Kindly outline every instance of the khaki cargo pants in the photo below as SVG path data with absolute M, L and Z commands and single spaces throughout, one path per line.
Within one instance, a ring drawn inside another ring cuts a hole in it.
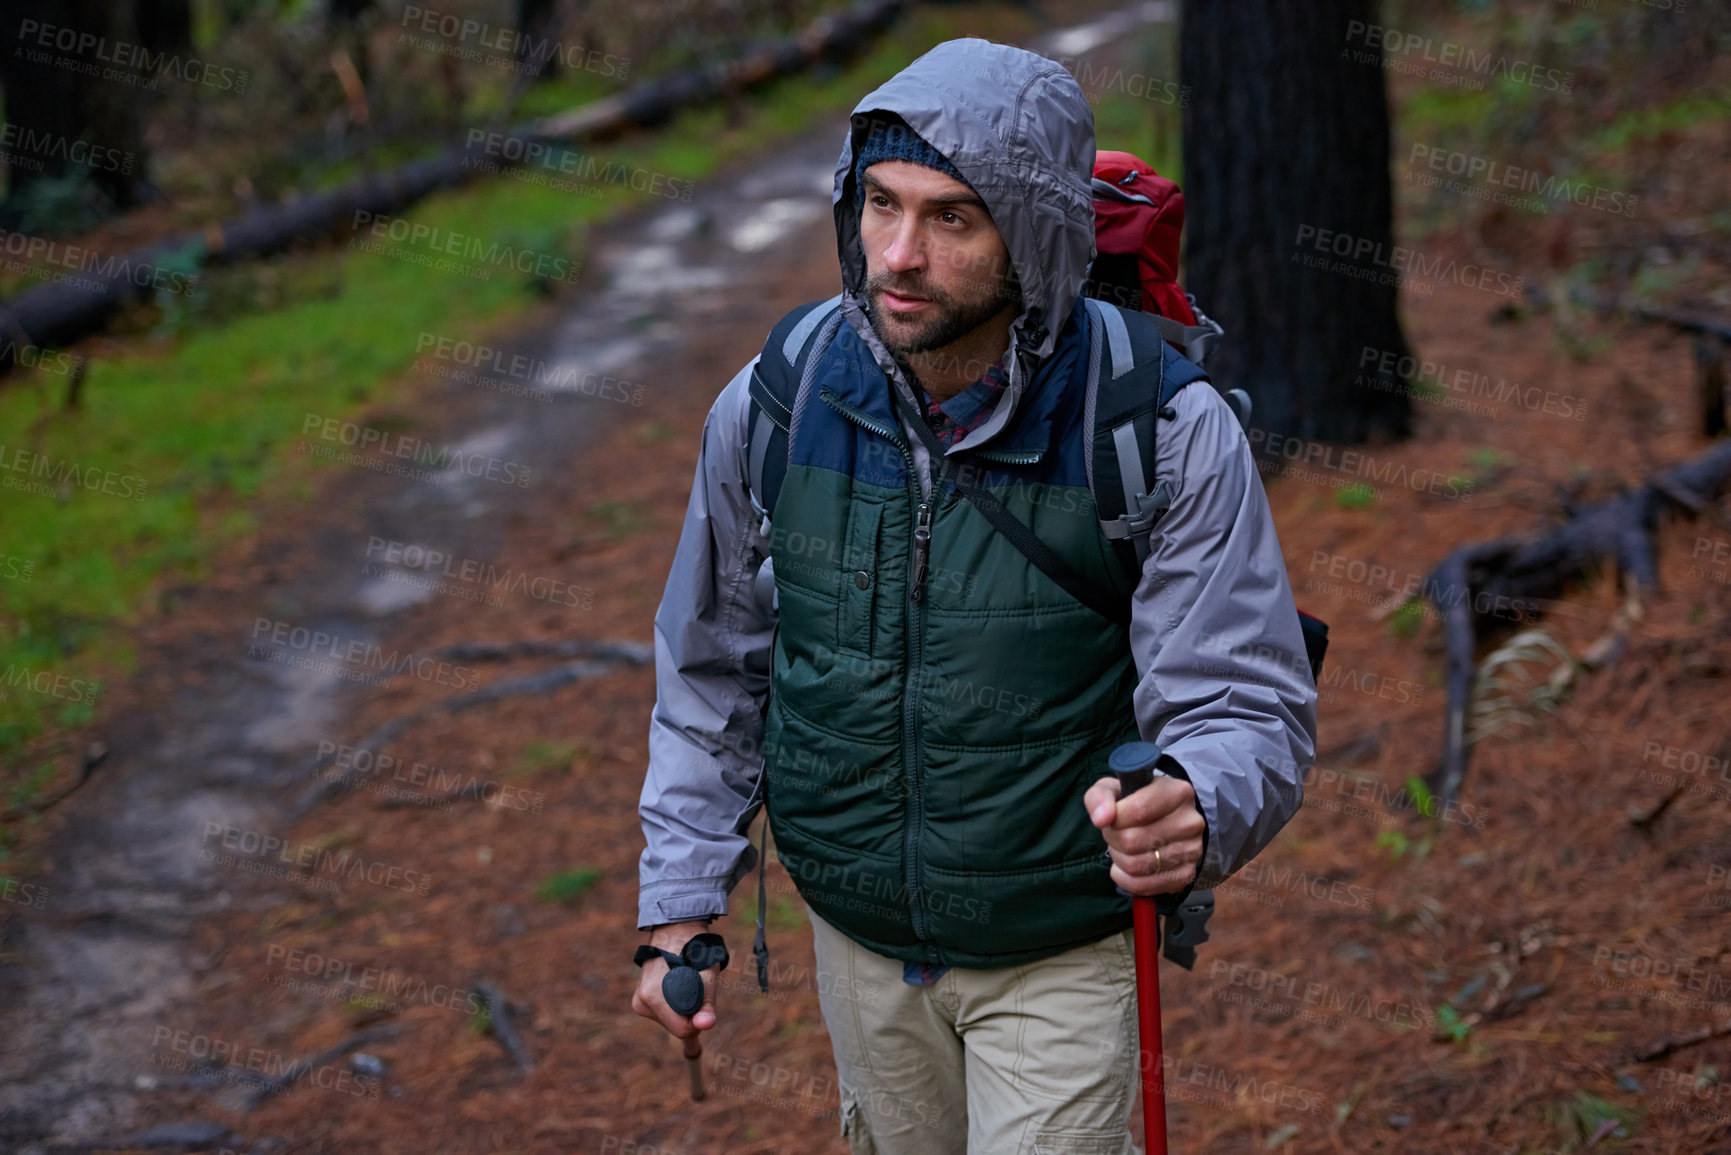
M 814 930 L 821 1008 L 832 1040 L 841 1096 L 842 1129 L 856 1155 L 1140 1155 L 1128 1129 L 1137 1083 L 1137 1027 L 1131 936 L 1128 930 L 1034 964 L 998 969 L 951 969 L 929 988 L 905 983 L 902 963 L 862 948 L 806 907 Z

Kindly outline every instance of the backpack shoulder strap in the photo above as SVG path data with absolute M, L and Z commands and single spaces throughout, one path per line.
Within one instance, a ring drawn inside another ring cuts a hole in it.
M 803 305 L 784 316 L 772 329 L 752 373 L 750 384 L 748 467 L 749 492 L 755 508 L 767 527 L 785 475 L 796 417 L 814 376 L 818 353 L 829 345 L 841 321 L 840 294 L 827 300 Z M 770 990 L 765 918 L 766 849 L 769 821 L 765 811 L 758 852 L 758 900 L 753 949 L 760 989 L 766 993 Z M 762 604 L 771 604 L 774 594 L 773 563 L 765 558 L 756 578 L 756 596 Z
M 1166 343 L 1155 319 L 1144 313 L 1124 310 L 1110 303 L 1088 299 L 1091 318 L 1089 366 L 1085 413 L 1092 435 L 1087 444 L 1087 475 L 1104 535 L 1114 542 L 1132 578 L 1139 577 L 1148 549 L 1147 534 L 1170 505 L 1171 493 L 1164 481 L 1153 485 L 1157 423 L 1179 390 L 1195 382 L 1210 380 L 1205 372 Z
M 1179 390 L 1198 381 L 1209 381 L 1208 374 L 1161 339 L 1159 326 L 1151 326 L 1153 339 L 1137 332 L 1152 316 L 1091 299 L 1090 355 L 1085 418 L 1094 434 L 1088 445 L 1087 472 L 1103 533 L 1112 540 L 1132 581 L 1139 581 L 1149 549 L 1148 533 L 1172 503 L 1169 487 L 1162 481 L 1149 490 L 1148 480 L 1154 477 L 1156 426 Z M 1328 644 L 1328 627 L 1324 622 L 1300 611 L 1298 617 L 1313 679 L 1318 681 Z M 1240 388 L 1223 394 L 1248 434 L 1252 408 L 1250 396 Z
M 803 305 L 784 316 L 772 329 L 751 375 L 750 390 L 748 468 L 751 497 L 759 514 L 767 518 L 772 513 L 786 469 L 794 417 L 815 368 L 817 352 L 828 345 L 840 320 L 840 294 L 825 301 Z

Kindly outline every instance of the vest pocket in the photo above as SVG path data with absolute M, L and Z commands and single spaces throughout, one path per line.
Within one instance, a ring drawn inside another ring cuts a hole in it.
M 837 617 L 837 636 L 839 648 L 871 653 L 875 606 L 878 586 L 878 553 L 883 504 L 875 502 L 856 501 L 850 503 L 847 531 L 838 582 Z

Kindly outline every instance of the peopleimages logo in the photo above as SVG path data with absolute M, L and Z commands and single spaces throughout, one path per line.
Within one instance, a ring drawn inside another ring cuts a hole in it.
M 1522 622 L 1537 618 L 1539 607 L 1529 600 L 1471 590 L 1464 586 L 1436 581 L 1433 574 L 1402 570 L 1347 555 L 1318 550 L 1313 552 L 1309 570 L 1310 574 L 1322 573 L 1327 578 L 1391 595 L 1388 604 L 1399 605 L 1422 598 L 1427 605 L 1427 616 L 1435 614 L 1435 606 L 1445 610 L 1470 600 L 1474 613 Z M 1301 589 L 1340 594 L 1340 590 L 1307 578 Z M 1347 594 L 1348 600 L 1369 600 Z
M 0 877 L 0 901 L 37 910 L 45 910 L 50 894 L 49 890 L 36 884 L 7 877 Z
M 146 479 L 109 470 L 79 465 L 63 459 L 57 460 L 41 454 L 0 444 L 0 486 L 35 493 L 41 496 L 54 496 L 61 490 L 82 489 L 128 499 L 141 500 L 147 495 L 149 483 Z
M 537 61 L 555 60 L 568 70 L 591 72 L 625 81 L 630 69 L 630 58 L 617 56 L 505 26 L 415 5 L 406 5 L 402 14 L 399 41 L 441 52 L 467 62 L 517 70 Z M 493 56 L 461 45 L 472 40 L 479 48 L 499 53 Z M 411 30 L 427 37 L 442 37 L 443 41 L 421 39 L 410 34 Z
M 1547 91 L 1571 94 L 1575 74 L 1494 53 L 1478 51 L 1472 47 L 1353 19 L 1348 22 L 1345 40 L 1361 42 L 1365 50 L 1343 49 L 1343 54 L 1360 63 L 1381 63 L 1383 67 L 1474 90 L 1483 89 L 1486 78 L 1495 77 Z
M 693 199 L 696 184 L 660 172 L 602 160 L 592 153 L 583 153 L 566 146 L 529 138 L 474 128 L 467 133 L 466 147 L 473 152 L 478 146 L 490 159 L 467 158 L 464 166 L 497 173 L 507 165 L 522 165 L 529 170 L 541 170 L 574 178 L 557 186 L 569 190 L 615 185 L 667 199 L 689 202 Z
M 496 592 L 516 593 L 553 604 L 585 609 L 593 608 L 595 590 L 562 580 L 495 566 L 492 562 L 468 558 L 416 544 L 369 536 L 366 558 L 430 577 L 443 577 Z M 365 571 L 371 576 L 383 576 L 391 572 L 375 564 Z
M 40 694 L 79 704 L 94 704 L 101 690 L 100 683 L 73 678 L 46 670 L 34 670 L 26 666 L 10 664 L 0 674 L 0 684 L 10 689 L 25 689 Z M 0 693 L 0 700 L 7 696 Z
M 434 472 L 407 467 L 396 467 L 388 470 L 420 480 L 437 480 L 440 474 L 461 474 L 525 488 L 530 484 L 531 470 L 527 465 L 428 441 L 424 439 L 389 433 L 374 426 L 308 413 L 303 416 L 302 435 L 311 434 L 334 447 L 340 445 L 433 467 Z M 376 468 L 375 460 L 351 454 L 343 455 L 302 441 L 302 451 L 318 457 Z
M 24 233 L 0 229 L 0 254 L 19 260 L 6 262 L 11 271 L 39 278 L 50 278 L 94 290 L 105 288 L 105 281 L 117 278 L 128 281 L 137 288 L 182 294 L 197 290 L 199 279 L 197 274 L 187 274 L 145 262 L 135 262 L 131 257 L 104 254 L 83 246 L 71 245 Z M 77 273 L 93 273 L 103 281 L 41 269 L 34 262 Z
M 276 865 L 281 864 L 310 877 L 318 872 L 345 879 L 359 879 L 373 885 L 423 896 L 428 893 L 432 880 L 431 874 L 375 860 L 368 860 L 345 849 L 338 851 L 307 842 L 294 843 L 275 835 L 208 820 L 204 825 L 202 852 L 206 860 L 232 866 L 247 861 L 267 865 L 273 869 L 252 872 L 286 876 Z M 213 842 L 232 854 L 219 854 L 210 848 Z
M 473 667 L 458 665 L 414 652 L 387 651 L 378 643 L 263 617 L 255 617 L 248 653 L 250 657 L 274 660 L 272 654 L 326 655 L 361 670 L 376 670 L 384 674 L 409 673 L 418 679 L 461 690 L 475 684 L 477 675 Z M 266 639 L 268 644 L 260 644 L 259 639 Z
M 1344 450 L 1322 442 L 1277 434 L 1252 426 L 1248 438 L 1262 472 L 1308 480 L 1320 478 L 1336 485 L 1347 480 L 1406 488 L 1436 497 L 1470 500 L 1472 484 L 1470 479 L 1440 471 L 1409 467 L 1402 461 L 1357 450 Z M 1331 479 L 1315 470 L 1327 470 L 1336 476 Z
M 84 365 L 84 357 L 67 352 L 25 343 L 21 345 L 10 339 L 0 343 L 0 359 L 10 359 L 16 364 L 31 369 L 62 376 L 70 376 Z
M 1489 405 L 1474 405 L 1473 398 L 1500 404 L 1512 404 L 1529 411 L 1583 421 L 1588 409 L 1588 401 L 1573 395 L 1522 384 L 1468 369 L 1449 366 L 1394 351 L 1362 346 L 1359 369 L 1374 365 L 1373 373 L 1359 373 L 1355 383 L 1368 387 L 1379 388 L 1397 382 L 1404 384 L 1409 394 L 1421 399 L 1436 400 L 1452 408 L 1463 408 L 1482 416 L 1494 416 L 1497 410 Z M 1423 391 L 1434 390 L 1437 396 L 1427 399 Z
M 410 762 L 382 751 L 321 740 L 318 747 L 318 763 L 323 767 L 316 776 L 324 780 L 343 783 L 411 805 L 445 809 L 465 798 L 473 798 L 498 808 L 540 814 L 545 803 L 545 794 L 455 771 L 419 761 Z M 404 783 L 418 788 L 413 791 L 400 789 L 395 783 Z
M 1506 197 L 1499 190 L 1510 189 L 1629 217 L 1633 216 L 1641 198 L 1578 180 L 1511 165 L 1455 150 L 1442 149 L 1416 142 L 1409 152 L 1407 180 L 1415 179 L 1414 167 L 1421 163 L 1439 178 L 1429 183 L 1471 196 L 1496 189 L 1496 196 L 1482 197 L 1543 213 L 1550 207 L 1543 199 L 1524 204 L 1519 197 Z M 1440 174 L 1464 178 L 1460 181 L 1440 182 Z M 1480 181 L 1485 188 L 1470 187 Z
M 142 45 L 97 35 L 87 31 L 26 18 L 20 22 L 14 54 L 38 63 L 62 67 L 90 76 L 155 89 L 157 76 L 164 74 L 187 83 L 239 93 L 245 92 L 250 77 L 247 70 L 216 66 L 198 59 L 164 51 L 154 53 Z M 54 57 L 53 52 L 68 53 L 67 57 Z
M 0 128 L 0 157 L 11 167 L 40 172 L 45 168 L 44 161 L 49 159 L 88 167 L 94 171 L 132 173 L 136 158 L 132 152 L 14 123 L 9 123 Z
M 1372 909 L 1376 896 L 1376 890 L 1319 875 L 1313 876 L 1289 866 L 1278 867 L 1256 859 L 1228 880 L 1228 887 L 1236 883 L 1259 886 L 1293 895 L 1302 895 L 1318 901 L 1366 910 Z
M 553 393 L 569 394 L 640 406 L 644 398 L 644 385 L 585 369 L 579 365 L 563 364 L 550 365 L 547 361 L 496 347 L 422 331 L 416 338 L 415 351 L 453 364 L 472 368 L 479 377 L 471 376 L 467 379 L 478 381 L 480 377 L 499 375 L 527 383 L 529 387 L 516 392 L 549 401 Z
M 1208 978 L 1291 1003 L 1318 1007 L 1399 1028 L 1433 1028 L 1436 1022 L 1436 1013 L 1418 1002 L 1376 997 L 1372 993 L 1341 988 L 1326 982 L 1305 979 L 1302 975 L 1272 971 L 1252 965 L 1217 958 L 1212 961 Z M 1228 992 L 1216 992 L 1218 1001 L 1240 1001 L 1223 997 Z
M 157 1026 L 154 1033 L 150 1065 L 216 1082 L 259 1088 L 280 1084 L 284 1079 L 361 1098 L 380 1099 L 383 1080 L 375 1076 L 361 1076 L 348 1069 L 296 1058 L 277 1051 L 250 1046 L 216 1036 Z
M 1404 246 L 1390 245 L 1368 238 L 1302 223 L 1298 228 L 1292 262 L 1380 283 L 1400 285 L 1402 273 L 1430 281 L 1446 281 L 1520 300 L 1524 290 L 1524 277 L 1511 275 L 1488 267 L 1443 257 L 1427 258 L 1422 252 Z M 1408 285 L 1416 291 L 1429 292 L 1429 286 Z M 1315 256 L 1303 253 L 1305 247 L 1313 248 Z
M 560 255 L 489 240 L 479 236 L 447 230 L 397 216 L 356 209 L 351 223 L 356 236 L 349 241 L 350 246 L 372 254 L 390 254 L 384 241 L 424 249 L 422 264 L 448 271 L 471 271 L 488 280 L 492 271 L 482 265 L 546 279 L 574 283 L 579 279 L 582 263 Z M 360 239 L 363 233 L 377 239 L 370 242 Z
M 379 967 L 361 965 L 332 956 L 273 943 L 267 948 L 267 966 L 303 975 L 340 991 L 343 996 L 372 995 L 400 1009 L 405 1001 L 477 1015 L 485 1011 L 484 998 L 479 992 L 440 984 L 429 984 L 423 979 Z

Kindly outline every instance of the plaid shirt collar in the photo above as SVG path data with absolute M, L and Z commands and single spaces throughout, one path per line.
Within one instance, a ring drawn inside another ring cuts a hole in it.
M 987 421 L 1008 384 L 1008 375 L 1005 366 L 1006 357 L 988 369 L 980 379 L 956 395 L 941 403 L 926 395 L 926 418 L 941 444 L 948 450 Z

